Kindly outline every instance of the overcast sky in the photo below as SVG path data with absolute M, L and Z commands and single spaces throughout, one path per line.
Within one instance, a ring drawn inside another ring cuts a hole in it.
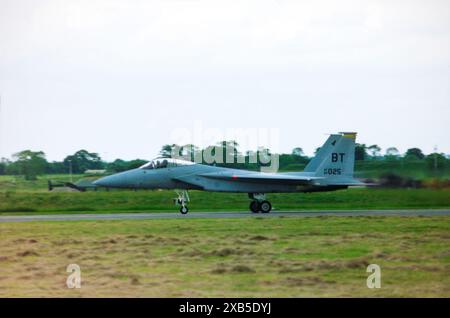
M 324 142 L 327 132 L 358 131 L 358 141 L 368 144 L 378 143 L 384 149 L 396 145 L 401 152 L 416 145 L 429 154 L 436 145 L 439 151 L 450 153 L 450 0 L 398 1 L 333 1 L 237 0 L 93 1 L 0 0 L 0 157 L 9 157 L 17 151 L 28 149 L 45 151 L 49 160 L 60 160 L 80 149 L 97 152 L 107 160 L 155 157 L 162 144 L 173 142 L 174 132 L 194 130 L 196 126 L 225 132 L 227 128 L 266 128 L 278 132 L 274 147 L 286 152 L 300 145 L 308 155 Z

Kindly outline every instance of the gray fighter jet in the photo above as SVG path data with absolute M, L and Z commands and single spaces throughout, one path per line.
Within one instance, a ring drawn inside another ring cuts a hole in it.
M 356 133 L 345 132 L 331 135 L 302 172 L 270 173 L 227 168 L 200 164 L 188 161 L 172 158 L 157 158 L 138 168 L 101 178 L 94 182 L 95 185 L 110 188 L 147 189 L 173 189 L 177 191 L 178 196 L 175 200 L 176 204 L 180 206 L 180 211 L 183 215 L 189 211 L 186 203 L 190 202 L 187 190 L 198 190 L 222 192 L 247 193 L 251 199 L 250 210 L 255 213 L 267 213 L 271 211 L 272 205 L 266 198 L 266 193 L 308 192 L 331 191 L 348 188 L 350 186 L 359 186 L 365 184 L 353 178 L 355 141 Z

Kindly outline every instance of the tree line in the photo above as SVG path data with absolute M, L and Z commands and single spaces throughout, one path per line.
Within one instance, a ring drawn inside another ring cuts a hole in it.
M 0 159 L 0 175 L 22 175 L 28 180 L 35 180 L 39 174 L 65 174 L 70 173 L 81 174 L 88 170 L 106 170 L 111 173 L 124 171 L 138 167 L 149 161 L 142 159 L 127 160 L 117 159 L 111 162 L 104 161 L 98 153 L 81 150 L 65 157 L 63 161 L 47 161 L 45 153 L 41 151 L 24 150 L 13 155 L 11 160 L 4 158 Z M 388 147 L 382 155 L 381 148 L 377 145 L 356 144 L 355 153 L 355 160 L 359 162 L 377 161 L 392 162 L 415 162 L 419 161 L 425 164 L 428 168 L 437 170 L 446 169 L 450 166 L 450 158 L 442 153 L 433 153 L 426 155 L 418 148 L 410 148 L 403 155 L 394 147 Z M 222 141 L 213 146 L 202 149 L 194 145 L 181 146 L 181 154 L 193 159 L 196 152 L 211 151 L 210 147 L 215 147 L 212 151 L 218 147 L 222 148 L 224 154 L 231 149 L 234 157 L 242 156 L 245 162 L 222 163 L 217 165 L 242 169 L 257 170 L 263 165 L 259 160 L 254 164 L 249 159 L 254 156 L 258 157 L 271 154 L 270 149 L 262 149 L 240 153 L 238 143 L 234 141 Z M 301 147 L 296 147 L 288 154 L 279 154 L 279 166 L 281 171 L 300 170 L 308 163 L 311 158 L 305 155 Z M 165 156 L 170 156 L 177 145 L 163 145 L 158 155 Z M 316 152 L 321 149 L 317 147 Z

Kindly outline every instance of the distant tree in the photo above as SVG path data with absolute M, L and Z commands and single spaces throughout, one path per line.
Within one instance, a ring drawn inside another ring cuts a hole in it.
M 386 156 L 390 156 L 397 157 L 399 154 L 399 150 L 395 147 L 390 147 L 386 149 Z
M 85 150 L 78 150 L 74 155 L 68 156 L 63 161 L 66 168 L 68 170 L 71 164 L 72 168 L 72 173 L 82 173 L 89 169 L 102 169 L 105 167 L 105 163 L 102 161 L 100 156 L 96 153 L 91 153 Z
M 302 148 L 301 147 L 297 147 L 293 149 L 291 153 L 293 156 L 297 156 L 301 157 L 304 156 L 304 152 Z
M 355 160 L 359 160 L 361 161 L 366 159 L 367 155 L 367 148 L 365 144 L 362 144 L 356 143 L 355 148 Z
M 148 162 L 148 160 L 138 159 L 133 159 L 135 160 L 128 161 L 127 164 L 127 170 L 132 169 L 138 168 L 139 167 L 143 165 Z
M 378 145 L 374 144 L 375 145 L 372 145 L 368 147 L 367 148 L 368 151 L 370 151 L 372 158 L 375 158 L 379 156 L 381 149 Z
M 425 156 L 422 151 L 421 149 L 417 148 L 412 148 L 408 149 L 405 155 L 405 158 L 410 159 L 416 159 L 421 160 L 425 158 Z
M 61 174 L 66 173 L 68 172 L 63 162 L 62 162 L 52 161 L 54 162 L 49 162 L 46 169 L 46 173 L 51 174 Z
M 390 147 L 386 149 L 386 154 L 385 152 L 384 158 L 387 160 L 394 161 L 398 159 L 399 157 L 399 152 L 397 148 L 393 147 Z
M 446 165 L 448 160 L 443 153 L 433 153 L 426 156 L 426 160 L 427 166 L 428 168 L 433 169 L 439 170 L 444 169 Z
M 141 166 L 147 162 L 146 160 L 138 159 L 127 161 L 121 159 L 117 159 L 112 162 L 107 164 L 106 167 L 107 170 L 113 172 L 120 172 L 128 170 L 137 168 Z
M 290 154 L 279 154 L 279 168 L 282 169 L 300 169 L 298 165 L 304 165 L 308 163 L 309 159 L 309 158 L 305 156 L 301 156 Z
M 10 164 L 6 166 L 5 174 L 8 175 L 20 175 L 20 172 L 19 165 L 14 162 L 11 162 Z
M 115 172 L 119 172 L 126 171 L 127 169 L 127 162 L 121 159 L 117 159 L 112 162 L 111 162 L 106 165 L 106 169 L 109 171 Z
M 3 175 L 7 173 L 7 167 L 9 163 L 10 163 L 8 159 L 4 158 L 1 158 L 0 161 L 0 175 Z
M 10 165 L 12 170 L 16 174 L 24 175 L 26 180 L 36 180 L 38 175 L 45 173 L 45 170 L 48 164 L 45 158 L 45 153 L 41 151 L 37 151 L 37 152 L 29 150 L 24 150 L 13 155 L 14 162 Z

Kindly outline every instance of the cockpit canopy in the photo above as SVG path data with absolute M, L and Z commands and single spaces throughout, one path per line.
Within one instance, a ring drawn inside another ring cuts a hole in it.
M 195 163 L 189 161 L 171 158 L 159 157 L 141 166 L 140 169 L 158 169 L 176 167 L 189 165 L 193 165 Z

